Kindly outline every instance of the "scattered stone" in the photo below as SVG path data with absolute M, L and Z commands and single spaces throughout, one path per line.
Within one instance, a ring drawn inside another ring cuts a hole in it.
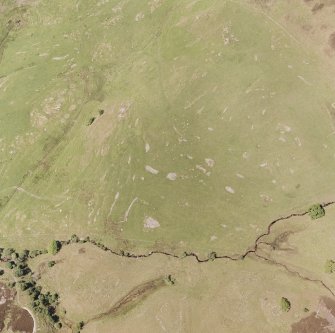
M 210 158 L 206 158 L 205 160 L 206 164 L 210 167 L 213 167 L 215 163 L 215 161 L 214 160 Z
M 235 192 L 235 191 L 232 187 L 228 186 L 226 186 L 225 189 L 228 193 L 234 194 Z
M 168 179 L 172 181 L 175 181 L 177 178 L 177 174 L 175 173 L 168 173 L 166 177 Z
M 148 165 L 146 165 L 145 168 L 146 171 L 152 174 L 156 175 L 160 172 L 159 171 Z

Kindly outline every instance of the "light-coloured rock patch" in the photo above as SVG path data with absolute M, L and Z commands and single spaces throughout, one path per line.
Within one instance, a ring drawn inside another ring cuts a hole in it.
M 226 186 L 225 189 L 228 193 L 234 194 L 235 192 L 235 191 L 232 187 L 228 186 Z
M 160 223 L 156 220 L 153 218 L 149 216 L 145 218 L 144 223 L 144 228 L 147 228 L 152 229 L 160 227 Z
M 168 173 L 166 177 L 168 179 L 172 181 L 176 180 L 177 178 L 177 174 L 175 173 Z
M 205 160 L 206 164 L 210 167 L 213 167 L 215 163 L 215 161 L 214 160 L 210 158 L 206 158 Z
M 145 168 L 146 171 L 152 174 L 156 175 L 160 172 L 159 171 L 148 165 L 146 165 Z

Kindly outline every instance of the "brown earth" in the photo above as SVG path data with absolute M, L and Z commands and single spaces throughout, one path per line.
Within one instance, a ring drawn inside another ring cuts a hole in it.
M 28 333 L 33 332 L 34 328 L 34 323 L 33 319 L 30 314 L 26 309 L 21 308 L 17 306 L 13 306 L 11 313 L 11 317 L 12 319 L 8 326 L 10 327 L 13 332 L 17 332 Z
M 4 285 L 0 284 L 0 332 L 2 332 L 5 327 L 5 320 L 7 317 L 11 304 L 15 297 L 15 291 L 11 290 Z
M 324 7 L 324 3 L 317 3 L 313 6 L 312 11 L 314 13 L 315 13 L 319 11 Z
M 331 48 L 335 50 L 335 32 L 333 33 L 329 36 L 329 44 Z
M 10 329 L 11 332 L 20 333 L 33 333 L 34 327 L 34 323 L 33 319 L 28 311 L 14 304 L 16 293 L 14 290 L 10 289 L 4 284 L 0 283 L 0 332 L 6 332 Z
M 327 333 L 332 332 L 326 327 L 329 325 L 328 321 L 317 316 L 316 312 L 314 312 L 309 316 L 299 321 L 299 322 L 292 325 L 292 333 Z
M 292 325 L 292 333 L 330 333 L 335 331 L 335 301 L 332 299 L 327 297 L 323 297 L 320 301 L 317 311 L 312 312 L 308 317 L 302 319 L 298 322 Z

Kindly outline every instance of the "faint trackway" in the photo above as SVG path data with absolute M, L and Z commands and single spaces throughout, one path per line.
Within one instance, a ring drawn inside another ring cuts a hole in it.
M 267 230 L 256 238 L 252 247 L 247 250 L 242 254 L 236 255 L 220 255 L 213 251 L 207 258 L 202 258 L 197 254 L 193 252 L 186 252 L 182 255 L 179 255 L 163 251 L 151 251 L 145 254 L 136 254 L 121 250 L 118 252 L 100 243 L 90 239 L 88 242 L 100 248 L 105 251 L 117 256 L 133 259 L 146 258 L 156 255 L 162 255 L 178 259 L 182 259 L 188 257 L 194 257 L 198 263 L 205 263 L 222 259 L 234 261 L 239 261 L 245 259 L 248 255 L 253 255 L 257 258 L 271 264 L 276 265 L 286 270 L 288 273 L 306 281 L 317 283 L 327 290 L 331 295 L 335 297 L 335 292 L 322 281 L 323 280 L 309 278 L 301 273 L 290 268 L 286 265 L 282 263 L 261 255 L 257 253 L 258 246 L 263 238 L 271 234 L 272 227 L 281 222 L 287 221 L 295 217 L 302 217 L 308 214 L 308 210 L 301 213 L 295 213 L 275 219 L 268 225 Z M 334 205 L 335 201 L 330 201 L 321 205 L 325 208 Z M 71 242 L 64 241 L 60 242 L 65 246 Z

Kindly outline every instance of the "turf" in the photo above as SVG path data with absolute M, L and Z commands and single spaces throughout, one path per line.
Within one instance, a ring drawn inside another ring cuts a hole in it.
M 334 93 L 317 56 L 309 52 L 279 25 L 245 1 L 85 1 L 63 1 L 34 1 L 13 10 L 13 2 L 2 1 L 1 36 L 6 36 L 0 46 L 1 54 L 0 74 L 1 228 L 4 244 L 14 244 L 20 247 L 44 246 L 53 238 L 67 238 L 73 233 L 95 237 L 112 246 L 140 250 L 163 248 L 178 251 L 190 250 L 203 253 L 214 251 L 231 254 L 243 252 L 274 218 L 280 215 L 307 208 L 313 203 L 327 200 L 332 192 L 334 177 L 334 129 L 329 117 Z M 8 18 L 18 21 L 7 35 Z M 146 228 L 148 219 L 154 222 L 156 228 Z M 159 172 L 155 174 L 145 171 L 148 166 Z M 176 180 L 169 180 L 167 174 L 173 174 Z

